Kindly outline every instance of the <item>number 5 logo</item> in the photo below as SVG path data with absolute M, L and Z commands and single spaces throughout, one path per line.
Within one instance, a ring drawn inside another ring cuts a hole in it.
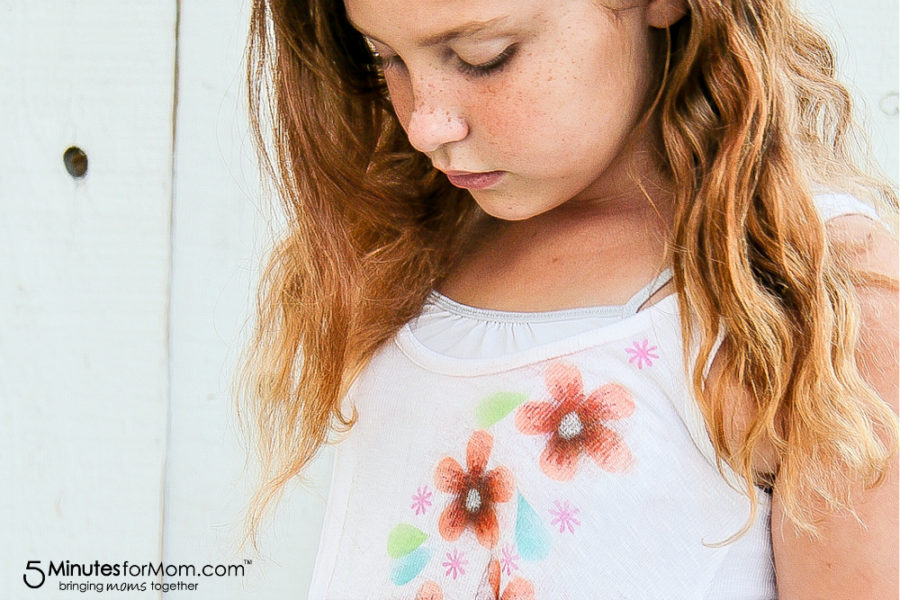
M 41 561 L 35 560 L 27 561 L 26 571 L 23 575 L 23 580 L 26 586 L 33 589 L 40 588 L 45 582 L 45 575 L 42 569 L 38 566 L 32 566 L 35 565 L 39 565 Z M 40 581 L 35 585 L 29 582 L 27 570 L 36 571 L 40 574 Z

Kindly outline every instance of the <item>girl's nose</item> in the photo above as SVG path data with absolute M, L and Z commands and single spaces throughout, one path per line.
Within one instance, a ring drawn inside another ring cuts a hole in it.
M 412 146 L 424 153 L 432 152 L 445 144 L 462 140 L 468 135 L 468 124 L 451 103 L 436 102 L 437 97 L 420 97 L 414 99 L 414 105 L 407 128 L 407 135 Z

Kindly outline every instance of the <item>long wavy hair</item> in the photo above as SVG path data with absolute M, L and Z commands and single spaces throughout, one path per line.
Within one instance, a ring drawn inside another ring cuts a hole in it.
M 695 352 L 685 351 L 686 364 L 718 458 L 743 477 L 756 513 L 755 487 L 763 474 L 753 472 L 752 456 L 766 442 L 779 454 L 778 490 L 787 514 L 797 526 L 813 533 L 822 510 L 853 510 L 846 499 L 851 485 L 878 483 L 896 444 L 896 416 L 860 376 L 855 359 L 861 316 L 854 288 L 863 285 L 896 285 L 896 281 L 854 271 L 845 255 L 828 242 L 811 197 L 817 189 L 843 190 L 876 203 L 892 223 L 898 200 L 892 187 L 860 166 L 850 95 L 835 78 L 833 53 L 821 35 L 791 9 L 789 0 L 689 0 L 689 13 L 666 32 L 658 87 L 642 124 L 654 124 L 662 166 L 674 182 L 675 214 L 670 246 L 684 340 L 699 339 Z M 260 520 L 291 479 L 300 474 L 333 433 L 348 430 L 357 416 L 341 412 L 341 398 L 375 351 L 420 310 L 429 291 L 446 275 L 478 210 L 467 192 L 452 187 L 423 154 L 412 149 L 388 101 L 384 81 L 363 38 L 349 25 L 342 2 L 333 0 L 254 0 L 248 50 L 249 105 L 261 163 L 287 214 L 286 232 L 269 254 L 259 289 L 256 324 L 239 373 L 239 412 L 257 447 L 262 479 L 247 511 L 247 533 L 255 543 Z M 755 410 L 739 444 L 727 442 L 732 395 L 720 389 L 730 380 L 751 392 Z M 728 342 L 719 383 L 705 381 L 704 373 L 721 331 Z

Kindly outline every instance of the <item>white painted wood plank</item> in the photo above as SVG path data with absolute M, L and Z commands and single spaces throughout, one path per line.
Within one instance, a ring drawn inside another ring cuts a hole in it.
M 897 112 L 900 69 L 898 58 L 898 24 L 900 20 L 900 4 L 895 0 L 866 0 L 854 2 L 843 0 L 799 0 L 798 5 L 823 29 L 837 54 L 839 77 L 848 85 L 856 100 L 857 115 L 871 139 L 874 158 L 888 177 L 897 185 L 900 168 L 900 123 Z
M 50 578 L 41 590 L 27 590 L 21 580 L 27 560 L 80 561 L 159 560 L 160 552 L 162 486 L 168 394 L 167 329 L 175 0 L 141 3 L 107 0 L 75 3 L 58 0 L 37 2 L 0 1 L 0 271 L 0 425 L 5 459 L 0 462 L 0 477 L 6 483 L 0 502 L 0 526 L 9 542 L 0 549 L 0 598 L 55 598 L 63 594 L 55 586 L 66 578 Z M 88 152 L 88 175 L 77 182 L 64 170 L 62 159 L 64 150 L 75 143 Z
M 245 453 L 236 430 L 230 385 L 241 340 L 241 328 L 249 317 L 260 257 L 270 238 L 263 214 L 266 202 L 260 198 L 255 156 L 248 135 L 242 54 L 248 25 L 249 3 L 245 0 L 197 0 L 182 2 L 179 26 L 179 100 L 176 115 L 175 172 L 171 319 L 172 403 L 167 475 L 164 556 L 166 562 L 241 563 L 245 557 L 253 561 L 245 577 L 203 579 L 201 597 L 227 600 L 247 597 L 304 599 L 316 550 L 330 471 L 330 453 L 312 469 L 309 488 L 294 488 L 287 494 L 276 516 L 264 525 L 262 555 L 234 550 L 240 527 L 239 513 L 250 496 L 252 480 L 242 476 Z M 196 599 L 198 592 L 175 592 L 166 597 Z

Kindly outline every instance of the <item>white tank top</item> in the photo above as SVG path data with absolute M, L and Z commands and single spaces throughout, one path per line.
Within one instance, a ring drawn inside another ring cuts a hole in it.
M 540 598 L 564 600 L 608 598 L 755 599 L 776 597 L 769 527 L 770 496 L 758 489 L 759 513 L 746 534 L 730 544 L 719 544 L 743 528 L 750 506 L 733 471 L 719 472 L 699 408 L 691 396 L 675 295 L 637 311 L 670 274 L 664 272 L 623 306 L 534 313 L 507 313 L 467 307 L 435 293 L 421 313 L 380 350 L 351 388 L 344 405 L 358 409 L 359 421 L 337 446 L 331 490 L 309 598 L 313 600 Z M 871 214 L 866 206 L 847 196 L 828 196 L 817 202 L 824 218 L 850 213 Z

